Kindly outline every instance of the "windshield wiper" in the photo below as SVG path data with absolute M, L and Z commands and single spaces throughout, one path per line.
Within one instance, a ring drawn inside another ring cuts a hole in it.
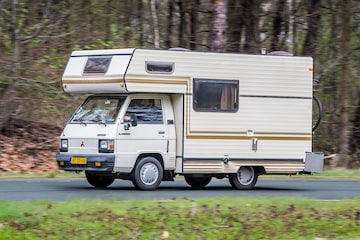
M 87 125 L 84 119 L 82 118 L 78 118 L 80 119 L 74 119 L 73 122 L 78 122 L 79 120 L 80 124 L 84 124 L 86 127 Z
M 106 127 L 107 125 L 105 121 L 101 121 L 100 123 L 99 121 L 99 125 L 103 125 L 102 124 Z
M 92 119 L 89 121 L 97 123 L 100 125 L 102 125 L 107 126 L 106 122 L 102 120 L 98 119 Z

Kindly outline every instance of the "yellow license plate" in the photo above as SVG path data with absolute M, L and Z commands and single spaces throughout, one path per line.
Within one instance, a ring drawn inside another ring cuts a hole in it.
M 85 157 L 72 157 L 71 162 L 73 164 L 87 164 L 87 158 Z

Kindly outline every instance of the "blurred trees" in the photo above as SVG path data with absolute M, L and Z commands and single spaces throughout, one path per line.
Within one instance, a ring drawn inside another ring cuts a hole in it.
M 355 157 L 359 158 L 360 128 L 359 118 L 360 108 L 360 83 L 359 79 L 360 59 L 360 2 L 356 0 L 194 0 L 108 0 L 104 1 L 86 0 L 73 1 L 67 0 L 0 0 L 0 130 L 12 118 L 22 118 L 62 125 L 76 106 L 72 103 L 77 96 L 69 97 L 62 93 L 59 79 L 71 50 L 133 47 L 166 49 L 172 47 L 182 47 L 194 50 L 204 51 L 208 50 L 259 54 L 261 48 L 266 48 L 268 52 L 278 50 L 291 52 L 297 55 L 314 56 L 316 86 L 315 93 L 321 99 L 324 106 L 323 122 L 315 134 L 315 150 L 323 151 L 327 154 L 341 153 L 347 161 L 338 164 L 350 167 Z

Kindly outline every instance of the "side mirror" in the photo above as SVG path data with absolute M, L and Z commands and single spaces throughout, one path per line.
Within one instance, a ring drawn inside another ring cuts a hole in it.
M 131 121 L 130 119 L 131 122 L 132 127 L 133 126 L 137 126 L 137 117 L 135 113 L 131 114 Z

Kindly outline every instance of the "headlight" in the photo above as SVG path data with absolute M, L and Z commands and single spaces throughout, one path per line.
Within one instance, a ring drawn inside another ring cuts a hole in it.
M 68 139 L 61 139 L 60 142 L 60 152 L 68 152 Z
M 114 151 L 114 140 L 99 140 L 99 152 L 104 153 L 113 153 Z

